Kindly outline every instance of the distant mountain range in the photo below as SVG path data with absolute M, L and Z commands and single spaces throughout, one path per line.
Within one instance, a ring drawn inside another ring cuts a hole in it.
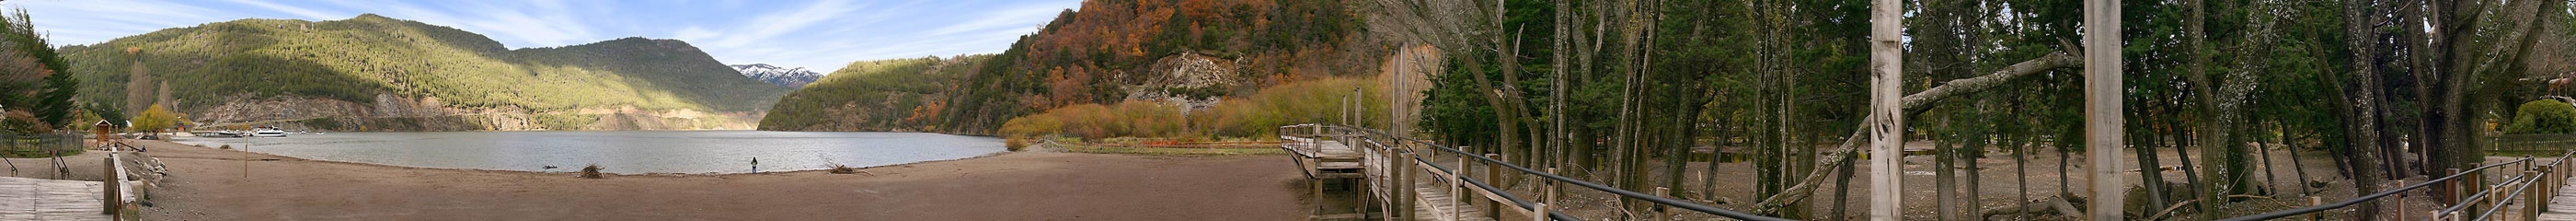
M 190 120 L 212 126 L 250 124 L 301 127 L 318 130 L 416 131 L 495 130 L 746 129 L 788 89 L 746 78 L 687 42 L 669 39 L 623 38 L 580 45 L 510 49 L 482 35 L 449 27 L 366 14 L 351 19 L 328 21 L 246 19 L 162 30 L 91 45 L 64 46 L 61 50 L 81 85 L 80 102 L 115 105 L 131 114 L 157 103 L 190 114 Z
M 800 88 L 817 80 L 824 75 L 808 70 L 802 67 L 792 68 L 783 68 L 766 64 L 748 64 L 746 65 L 728 65 L 744 76 L 756 80 L 790 88 Z

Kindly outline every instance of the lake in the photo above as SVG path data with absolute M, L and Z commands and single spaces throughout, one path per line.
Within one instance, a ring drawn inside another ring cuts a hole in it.
M 921 133 L 878 132 L 683 131 L 526 131 L 522 132 L 334 132 L 323 134 L 296 134 L 280 138 L 224 138 L 174 137 L 175 142 L 213 147 L 228 145 L 257 152 L 317 160 L 365 163 L 411 167 L 546 172 L 573 172 L 590 163 L 602 166 L 605 172 L 621 174 L 663 173 L 744 173 L 752 171 L 752 161 L 757 158 L 760 171 L 779 171 L 828 169 L 831 164 L 861 167 L 968 158 L 1006 151 L 1000 138 Z

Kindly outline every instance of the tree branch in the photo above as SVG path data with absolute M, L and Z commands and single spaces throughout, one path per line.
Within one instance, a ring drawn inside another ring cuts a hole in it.
M 2037 58 L 2017 63 L 1999 71 L 1982 76 L 1948 81 L 1939 86 L 1920 92 L 1904 96 L 1900 107 L 1906 115 L 1916 114 L 1933 102 L 1958 95 L 1982 91 L 1993 88 L 2023 77 L 2059 68 L 2077 68 L 2083 66 L 2083 61 L 2074 55 L 2078 49 L 2047 54 Z M 1849 136 L 1827 155 L 1826 160 L 1820 164 L 1826 166 L 1804 177 L 1801 182 L 1782 193 L 1760 201 L 1755 209 L 1749 212 L 1757 214 L 1772 214 L 1785 205 L 1792 204 L 1810 197 L 1831 171 L 1836 171 L 1847 164 L 1842 163 L 1853 159 L 1868 127 L 1854 129 L 1853 135 Z M 1869 122 L 1868 118 L 1861 122 Z

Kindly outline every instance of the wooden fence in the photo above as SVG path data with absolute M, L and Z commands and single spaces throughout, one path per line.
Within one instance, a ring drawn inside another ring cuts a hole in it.
M 82 143 L 84 137 L 76 134 L 22 134 L 0 133 L 0 153 L 9 154 L 15 156 L 44 156 L 57 153 L 64 154 L 76 154 L 83 150 Z
M 2564 133 L 2562 134 L 2512 134 L 2491 136 L 2486 140 L 2494 152 L 2524 152 L 2555 153 L 2562 152 L 2572 149 L 2576 149 L 2576 133 Z

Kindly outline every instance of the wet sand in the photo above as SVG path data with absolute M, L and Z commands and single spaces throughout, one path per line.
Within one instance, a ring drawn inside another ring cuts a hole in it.
M 820 171 L 718 175 L 629 175 L 595 179 L 576 178 L 574 174 L 415 168 L 299 159 L 250 153 L 246 170 L 242 152 L 138 140 L 170 168 L 170 176 L 142 215 L 154 220 L 1287 220 L 1304 218 L 1305 184 L 1292 162 L 1279 156 L 1205 157 L 1169 157 L 1043 152 L 1015 152 L 979 158 L 860 169 L 859 174 L 833 174 Z

